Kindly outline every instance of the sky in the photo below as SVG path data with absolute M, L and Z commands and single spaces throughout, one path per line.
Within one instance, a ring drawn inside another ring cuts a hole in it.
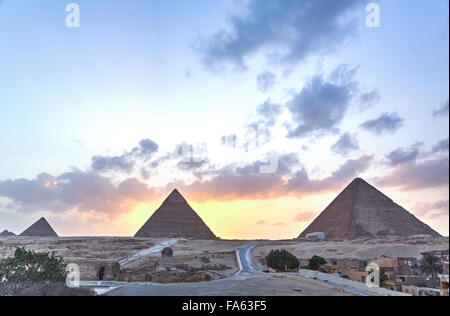
M 218 237 L 234 239 L 276 239 L 296 237 L 356 177 L 363 178 L 443 235 L 449 235 L 449 0 L 424 1 L 302 0 L 144 0 L 48 0 L 44 2 L 25 0 L 0 0 L 0 228 L 19 233 L 44 215 L 61 236 L 133 236 L 175 187 L 180 191 Z M 379 10 L 366 10 L 369 3 L 375 4 Z

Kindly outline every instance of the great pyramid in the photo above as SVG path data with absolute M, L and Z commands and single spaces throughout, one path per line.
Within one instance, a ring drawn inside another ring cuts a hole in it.
M 17 236 L 13 233 L 8 231 L 9 230 L 4 230 L 1 234 L 0 232 L 0 237 L 8 237 Z
M 21 232 L 20 236 L 33 237 L 59 237 L 50 225 L 45 218 L 42 218 L 32 225 L 22 233 Z
M 166 199 L 158 209 L 142 227 L 136 234 L 135 237 L 158 238 L 183 238 L 203 240 L 213 240 L 217 238 L 203 221 L 191 207 L 180 193 L 175 189 Z
M 336 238 L 355 239 L 361 237 L 373 237 L 391 235 L 408 237 L 407 236 L 426 234 L 435 237 L 440 237 L 440 234 L 422 222 L 413 215 L 382 193 L 362 179 L 358 178 L 345 188 L 344 190 L 301 234 L 298 238 L 305 238 L 307 234 L 318 232 L 324 232 L 327 238 Z

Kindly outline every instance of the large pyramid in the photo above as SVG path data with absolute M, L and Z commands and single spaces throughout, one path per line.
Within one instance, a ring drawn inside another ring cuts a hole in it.
M 318 232 L 324 232 L 327 238 L 336 238 L 355 239 L 361 237 L 373 237 L 390 235 L 407 236 L 425 234 L 437 237 L 441 235 L 422 222 L 413 215 L 375 188 L 363 180 L 358 178 L 353 181 L 310 225 L 306 230 L 301 233 L 300 238 L 305 238 L 307 234 Z
M 21 232 L 20 236 L 33 237 L 59 237 L 50 225 L 45 218 L 42 218 L 32 225 L 22 233 Z
M 175 189 L 166 199 L 160 207 L 150 218 L 135 235 L 135 237 L 158 238 L 183 238 L 203 240 L 213 240 L 217 238 L 203 221 L 190 206 L 180 193 Z

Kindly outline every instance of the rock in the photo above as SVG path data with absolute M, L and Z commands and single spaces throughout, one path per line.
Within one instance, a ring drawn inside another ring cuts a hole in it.
M 161 252 L 161 256 L 164 257 L 171 257 L 173 256 L 173 252 L 172 248 L 168 247 L 164 248 Z

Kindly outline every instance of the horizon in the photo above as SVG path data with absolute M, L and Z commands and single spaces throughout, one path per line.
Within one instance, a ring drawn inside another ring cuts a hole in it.
M 378 1 L 380 19 L 370 20 L 365 1 L 332 2 L 324 0 L 244 1 L 172 0 L 164 2 L 139 0 L 121 1 L 74 1 L 76 7 L 66 7 L 71 1 L 51 0 L 41 3 L 19 0 L 0 0 L 0 229 L 20 233 L 41 217 L 46 218 L 58 235 L 72 237 L 125 237 L 134 235 L 160 205 L 173 188 L 177 188 L 212 231 L 223 239 L 249 240 L 260 239 L 279 240 L 296 238 L 354 178 L 362 178 L 442 235 L 449 236 L 449 66 L 448 0 L 402 2 Z

